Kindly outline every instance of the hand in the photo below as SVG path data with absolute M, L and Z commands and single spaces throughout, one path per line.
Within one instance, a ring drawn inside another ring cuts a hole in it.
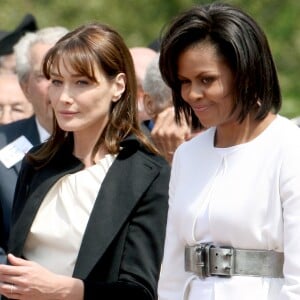
M 187 123 L 184 117 L 181 118 L 181 126 L 177 125 L 175 121 L 175 114 L 174 107 L 168 107 L 158 114 L 157 118 L 155 120 L 154 126 L 151 132 L 151 136 L 155 145 L 160 151 L 165 158 L 171 163 L 172 161 L 173 155 L 177 147 L 185 141 L 191 138 L 192 135 L 190 126 Z
M 81 280 L 56 274 L 49 271 L 35 262 L 29 261 L 16 257 L 9 253 L 8 258 L 11 265 L 0 265 L 0 293 L 6 297 L 11 299 L 30 300 L 70 299 L 75 300 L 83 300 L 83 284 Z

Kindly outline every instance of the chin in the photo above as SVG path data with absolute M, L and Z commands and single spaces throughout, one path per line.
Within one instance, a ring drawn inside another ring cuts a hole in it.
M 215 123 L 208 120 L 204 120 L 199 118 L 199 120 L 202 126 L 207 129 L 207 128 L 216 126 L 216 125 Z

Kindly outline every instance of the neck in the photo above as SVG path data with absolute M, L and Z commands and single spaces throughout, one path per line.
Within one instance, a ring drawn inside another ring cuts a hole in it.
M 88 167 L 95 164 L 98 160 L 104 157 L 108 152 L 107 148 L 102 144 L 100 145 L 96 153 L 92 153 L 96 145 L 97 141 L 97 139 L 92 140 L 83 136 L 79 138 L 76 134 L 74 137 L 74 146 L 73 155 L 79 159 L 86 166 L 84 167 Z
M 265 119 L 261 120 L 255 120 L 253 115 L 249 114 L 242 123 L 234 122 L 229 124 L 225 124 L 217 127 L 216 131 L 215 140 L 215 146 L 220 148 L 224 148 L 233 146 L 249 142 L 255 138 L 266 129 L 271 122 L 275 119 L 275 114 L 269 113 Z

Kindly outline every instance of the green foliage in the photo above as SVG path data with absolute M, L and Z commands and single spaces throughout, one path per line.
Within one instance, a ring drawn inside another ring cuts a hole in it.
M 60 25 L 72 29 L 84 23 L 92 21 L 98 21 L 110 24 L 121 33 L 129 46 L 146 46 L 158 37 L 163 26 L 177 13 L 197 3 L 207 3 L 213 1 L 197 0 L 165 0 L 86 0 L 85 2 L 73 0 L 0 0 L 1 4 L 0 17 L 0 30 L 10 30 L 14 29 L 26 13 L 31 13 L 36 17 L 39 27 Z M 300 0 L 228 0 L 227 2 L 239 6 L 253 16 L 266 32 L 274 55 L 281 83 L 283 95 L 283 103 L 282 114 L 292 118 L 300 114 L 300 85 L 298 81 L 300 73 L 300 23 L 298 19 L 300 12 Z

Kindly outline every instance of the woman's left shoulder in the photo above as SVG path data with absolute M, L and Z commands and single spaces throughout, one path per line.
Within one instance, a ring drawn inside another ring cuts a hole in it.
M 141 158 L 146 161 L 155 165 L 158 167 L 169 167 L 169 164 L 165 158 L 161 155 L 150 152 L 149 150 L 144 147 L 141 147 L 138 151 L 137 153 L 139 153 L 140 157 Z
M 277 116 L 274 122 L 275 123 L 274 130 L 278 132 L 276 133 L 282 136 L 282 139 L 286 140 L 286 141 L 290 139 L 291 140 L 298 141 L 298 139 L 300 143 L 300 127 L 291 120 L 281 115 L 277 115 Z
M 141 162 L 141 161 L 150 163 L 151 164 L 155 165 L 158 167 L 169 167 L 169 163 L 167 161 L 163 156 L 156 153 L 151 152 L 136 136 L 132 135 L 127 138 L 121 143 L 122 151 L 121 151 L 119 156 L 124 157 L 131 157 L 131 160 L 133 160 L 137 162 Z

